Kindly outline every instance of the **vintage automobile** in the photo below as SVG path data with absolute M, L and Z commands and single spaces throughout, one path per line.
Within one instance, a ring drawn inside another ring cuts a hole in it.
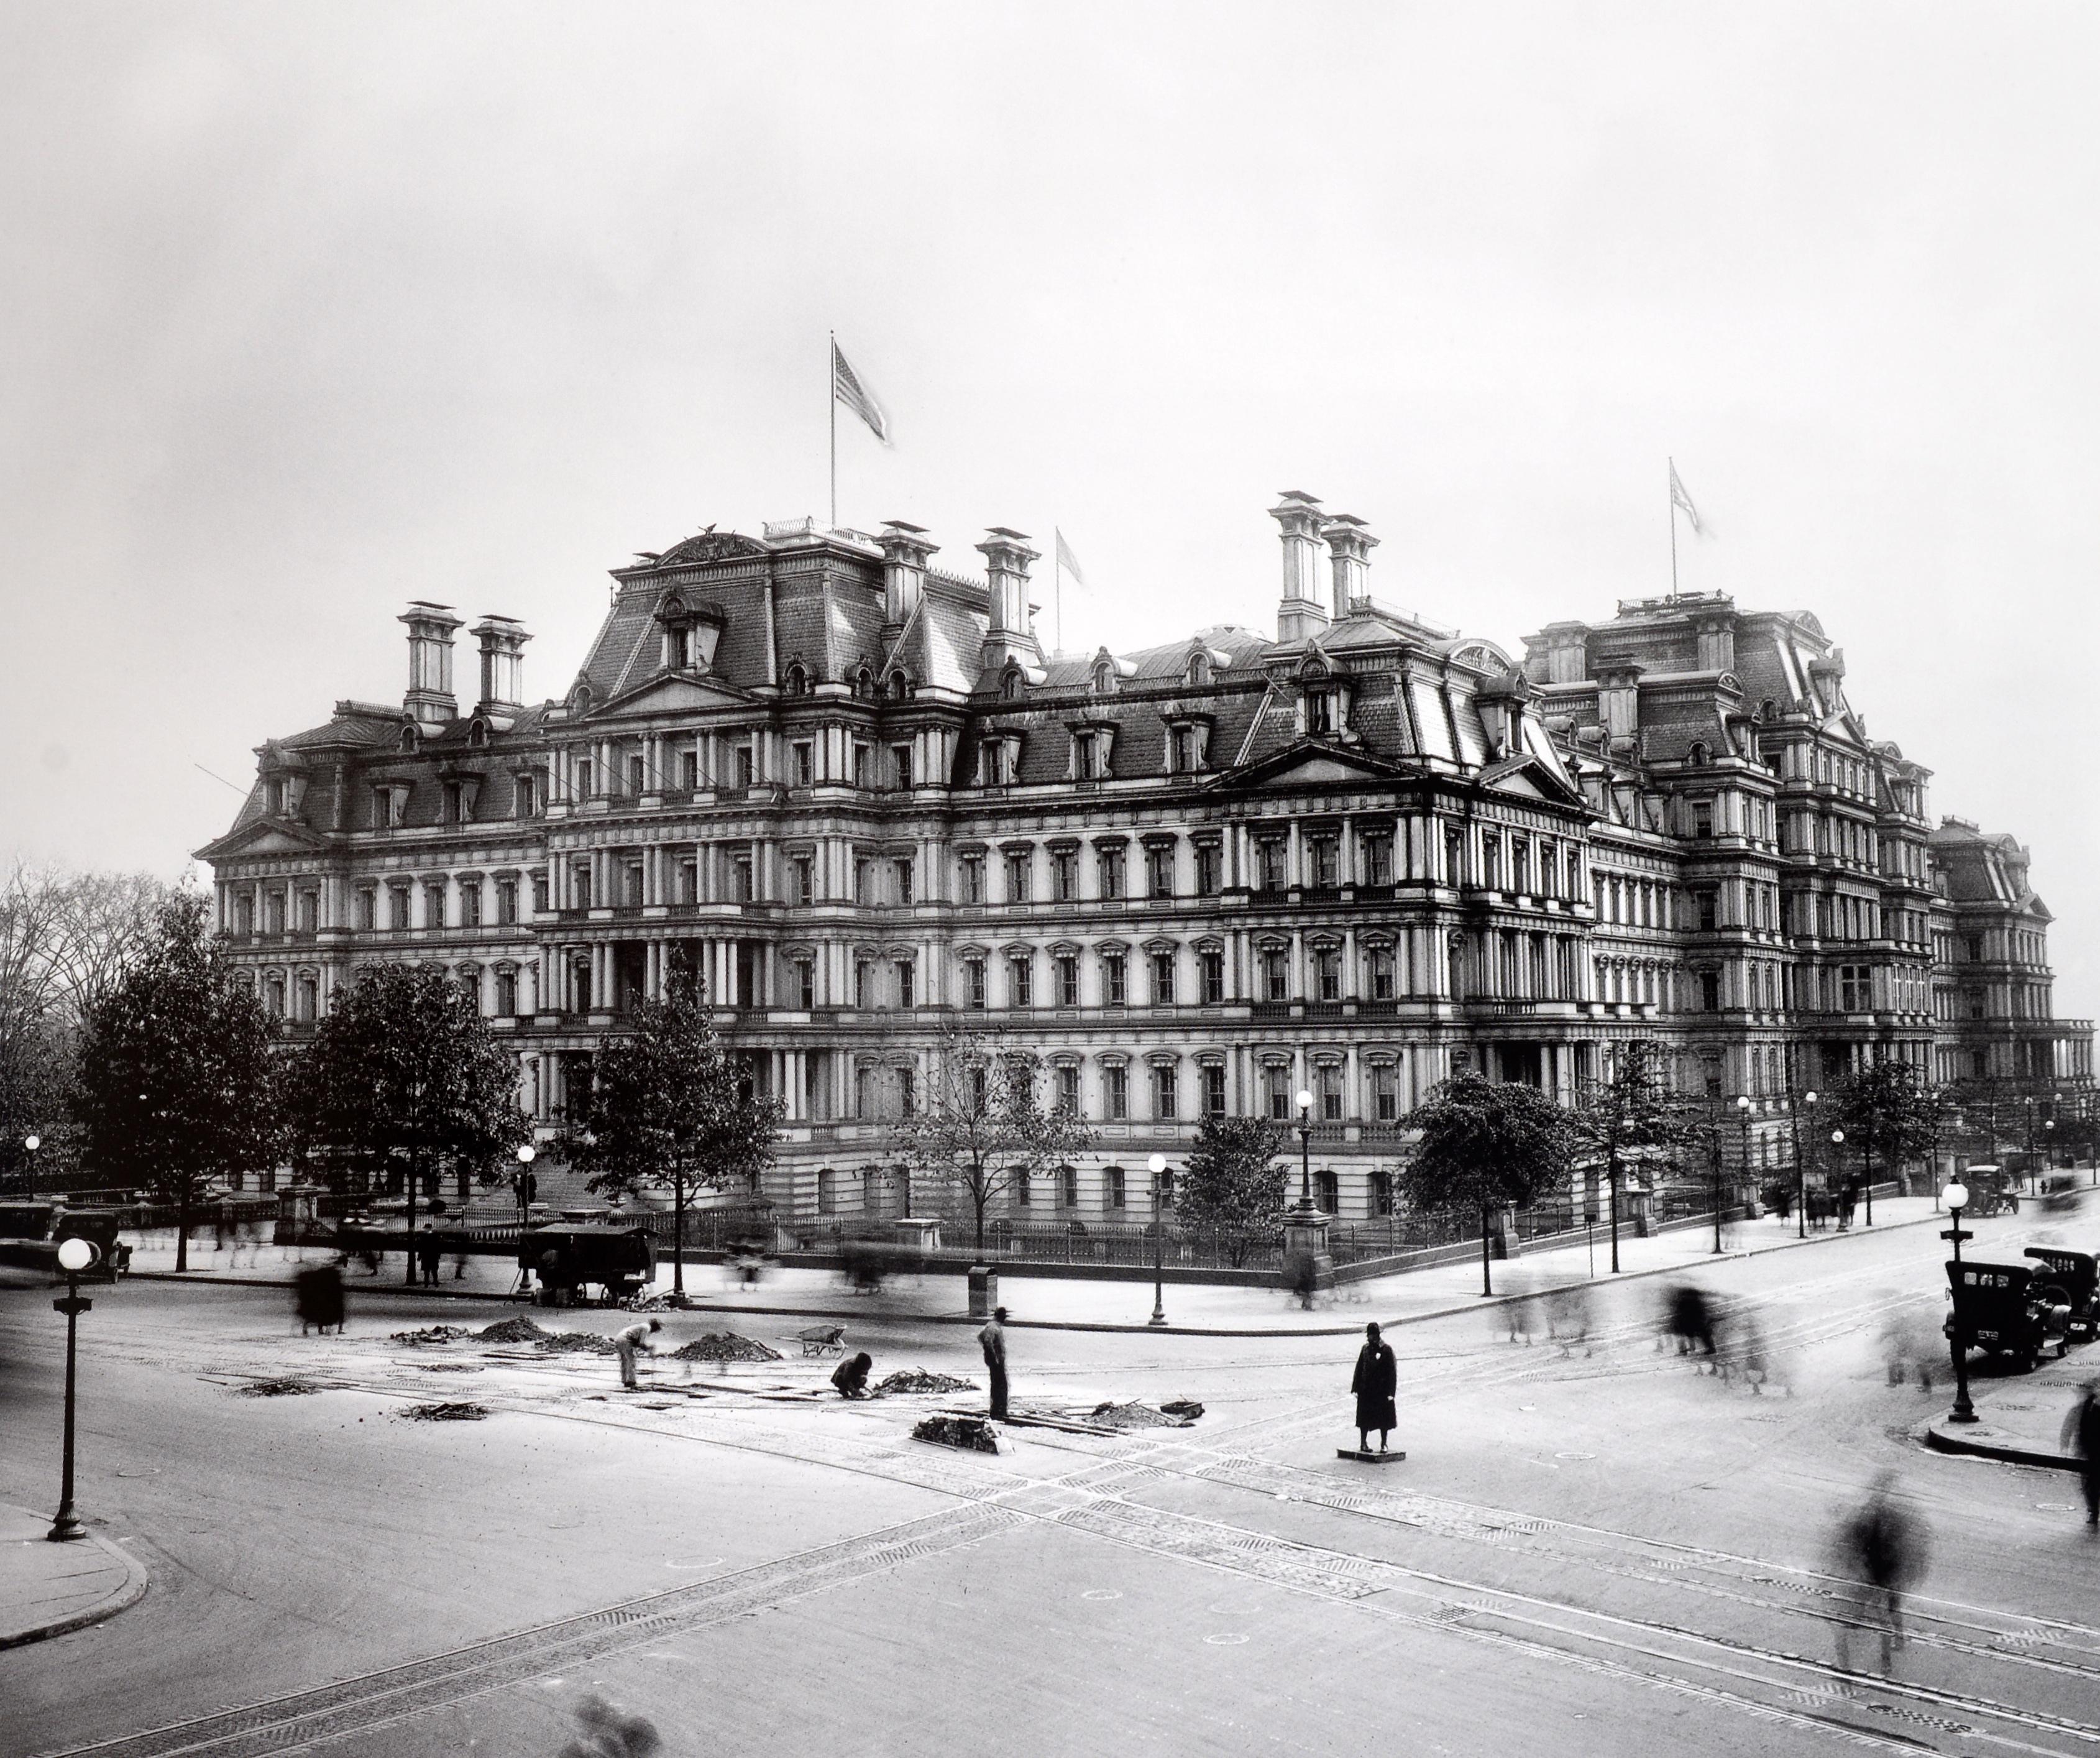
M 60 1200 L 35 1199 L 0 1203 L 0 1264 L 58 1274 L 58 1246 L 67 1238 L 82 1237 L 96 1248 L 96 1259 L 85 1276 L 113 1282 L 129 1268 L 132 1248 L 117 1237 L 121 1215 L 114 1209 L 72 1208 Z
M 1971 1219 L 2017 1212 L 2019 1206 L 2018 1176 L 2000 1164 L 1986 1163 L 1970 1165 L 1962 1171 L 1961 1178 L 1969 1190 L 1970 1200 L 1966 1212 Z
M 2045 1284 L 2036 1280 L 2032 1266 L 1970 1261 L 1946 1265 L 1954 1306 L 1945 1334 L 1971 1348 L 2008 1358 L 2023 1372 L 2038 1365 L 2043 1350 L 2053 1342 L 2060 1358 L 2067 1349 L 2068 1307 L 2045 1296 Z
M 613 1223 L 562 1223 L 531 1229 L 518 1236 L 518 1264 L 526 1278 L 538 1278 L 537 1301 L 542 1305 L 621 1304 L 644 1291 L 654 1278 L 655 1259 L 654 1240 L 646 1227 Z
M 2082 1187 L 2077 1173 L 2071 1171 L 2058 1170 L 2044 1173 L 2041 1179 L 2041 1205 L 2047 1212 L 2059 1212 L 2076 1208 L 2079 1205 Z
M 2067 1335 L 2071 1341 L 2083 1342 L 2093 1339 L 2100 1313 L 2096 1308 L 2096 1293 L 2100 1292 L 2100 1261 L 2092 1254 L 2055 1248 L 2027 1247 L 2023 1254 L 2040 1265 L 2035 1274 L 2041 1286 L 2041 1297 L 2067 1308 Z

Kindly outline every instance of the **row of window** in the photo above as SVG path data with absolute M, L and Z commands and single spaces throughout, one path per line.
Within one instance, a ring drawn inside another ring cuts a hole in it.
M 1149 1061 L 1138 1073 L 1146 1103 L 1145 1121 L 1186 1121 L 1186 1106 L 1193 1102 L 1198 1117 L 1224 1116 L 1228 1110 L 1227 1071 L 1221 1061 L 1204 1061 L 1196 1068 L 1193 1094 L 1179 1059 L 1162 1057 Z M 863 1120 L 885 1120 L 913 1115 L 920 1103 L 919 1071 L 907 1062 L 857 1065 L 854 1072 L 854 1116 Z M 1367 1064 L 1362 1076 L 1362 1120 L 1394 1124 L 1402 1117 L 1401 1077 L 1396 1062 L 1381 1060 Z M 1092 1115 L 1104 1122 L 1132 1121 L 1132 1067 L 1120 1056 L 1100 1059 Z M 1315 1121 L 1342 1122 L 1350 1120 L 1346 1069 L 1339 1061 L 1316 1062 L 1309 1076 Z M 1260 1113 L 1276 1121 L 1299 1121 L 1295 1076 L 1287 1062 L 1266 1062 L 1260 1071 Z M 1050 1068 L 1048 1102 L 1065 1115 L 1088 1115 L 1081 1066 L 1076 1060 L 1061 1060 Z M 987 1071 L 978 1069 L 977 1105 L 985 1104 Z

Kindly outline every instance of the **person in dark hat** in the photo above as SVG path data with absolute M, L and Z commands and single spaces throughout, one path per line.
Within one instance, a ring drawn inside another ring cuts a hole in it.
M 1383 1342 L 1378 1323 L 1366 1324 L 1365 1343 L 1357 1358 L 1352 1387 L 1356 1400 L 1356 1425 L 1359 1430 L 1360 1451 L 1369 1452 L 1368 1433 L 1375 1428 L 1379 1433 L 1379 1452 L 1386 1452 L 1391 1430 L 1396 1425 L 1396 1360 L 1390 1346 Z

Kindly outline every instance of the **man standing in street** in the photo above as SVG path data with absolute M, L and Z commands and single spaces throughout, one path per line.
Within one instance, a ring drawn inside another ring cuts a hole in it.
M 990 1416 L 995 1420 L 1006 1420 L 1008 1413 L 1008 1381 L 1005 1325 L 1007 1312 L 1004 1306 L 995 1307 L 992 1318 L 977 1335 L 990 1380 Z
M 2089 1378 L 2082 1386 L 2080 1398 L 2067 1415 L 2059 1439 L 2062 1447 L 2081 1460 L 2080 1475 L 2089 1531 L 2100 1531 L 2100 1377 Z
M 622 1387 L 627 1389 L 639 1389 L 636 1372 L 636 1354 L 638 1349 L 647 1349 L 653 1354 L 654 1347 L 650 1340 L 652 1334 L 663 1328 L 660 1319 L 651 1318 L 645 1323 L 638 1322 L 616 1332 L 614 1340 L 619 1357 Z

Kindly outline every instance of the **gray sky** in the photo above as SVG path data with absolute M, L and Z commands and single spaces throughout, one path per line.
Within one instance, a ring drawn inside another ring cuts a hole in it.
M 7 556 L 0 842 L 51 859 L 176 870 L 237 804 L 197 763 L 245 784 L 258 742 L 323 721 L 337 696 L 399 700 L 406 673 L 399 608 L 417 595 L 528 621 L 527 692 L 564 690 L 606 603 L 605 568 L 695 531 L 825 510 L 827 327 L 893 409 L 893 452 L 840 422 L 841 519 L 912 519 L 971 571 L 984 526 L 1066 531 L 1096 589 L 1064 606 L 1066 645 L 1140 645 L 1212 621 L 1270 624 L 1278 588 L 1274 493 L 1299 487 L 1370 523 L 1376 594 L 1498 640 L 1668 587 L 1667 455 L 1719 534 L 1683 552 L 1683 584 L 1817 613 L 1848 652 L 1850 691 L 1873 731 L 1936 771 L 1932 804 L 2031 842 L 2037 887 L 2058 912 L 2058 1013 L 2100 1011 L 2100 912 L 2091 904 L 2093 582 L 2099 20 L 2089 6 L 801 6 L 44 5 L 0 9 L 0 527 Z

